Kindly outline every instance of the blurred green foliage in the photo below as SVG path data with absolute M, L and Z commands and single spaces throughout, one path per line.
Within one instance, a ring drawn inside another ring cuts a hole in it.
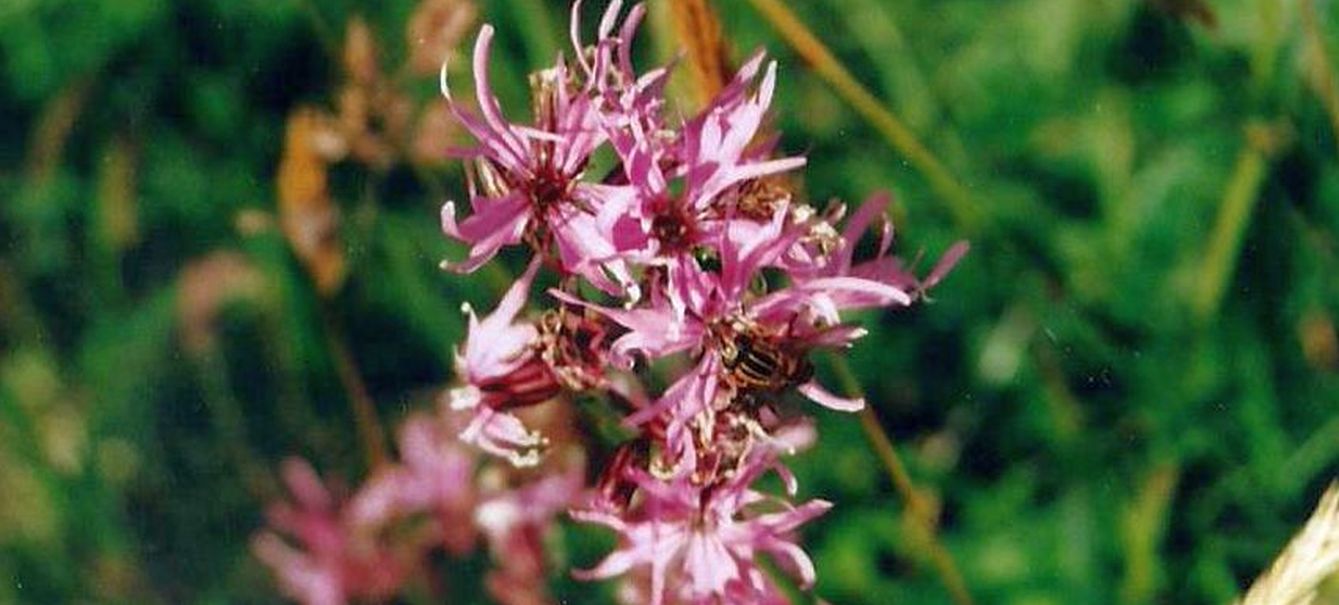
M 923 179 L 797 59 L 747 2 L 717 1 L 735 56 L 763 46 L 782 62 L 776 112 L 785 150 L 807 154 L 806 195 L 857 201 L 878 188 L 894 190 L 901 251 L 910 257 L 968 236 L 974 249 L 927 306 L 864 318 L 872 333 L 849 358 L 917 481 L 939 510 L 939 531 L 981 603 L 1226 603 L 1273 557 L 1339 469 L 1339 272 L 1339 155 L 1326 102 L 1339 41 L 1335 6 L 1268 0 L 1213 1 L 1211 20 L 1195 16 L 1192 0 L 984 0 L 793 3 L 803 20 L 932 149 L 969 191 L 976 225 L 957 224 Z M 492 305 L 504 273 L 457 278 L 439 272 L 436 261 L 463 252 L 440 236 L 436 218 L 442 192 L 463 196 L 460 170 L 451 164 L 339 162 L 329 173 L 348 279 L 331 297 L 319 294 L 280 230 L 275 183 L 287 116 L 300 104 L 334 109 L 344 76 L 339 57 L 344 25 L 356 14 L 371 23 L 387 74 L 406 61 L 405 28 L 413 0 L 6 1 L 0 10 L 0 397 L 0 602 L 266 602 L 278 597 L 245 543 L 277 489 L 271 468 L 287 454 L 308 456 L 326 474 L 356 482 L 365 472 L 348 398 L 328 342 L 344 340 L 385 424 L 425 405 L 450 377 L 451 346 L 462 336 L 461 301 Z M 820 412 L 821 445 L 796 460 L 803 493 L 838 503 L 804 535 L 819 568 L 818 594 L 836 603 L 947 603 L 948 598 L 907 530 L 899 502 L 852 417 Z M 524 107 L 524 75 L 565 44 L 563 2 L 489 1 L 480 10 L 501 31 L 493 71 L 497 89 L 517 116 Z M 665 0 L 651 0 L 653 19 L 642 45 L 645 65 L 676 53 Z M 579 566 L 593 562 L 608 539 L 570 528 L 565 552 Z M 391 80 L 417 108 L 434 97 L 435 78 L 399 74 Z M 451 581 L 467 603 L 482 564 L 477 559 L 457 565 Z M 571 602 L 588 602 L 590 589 L 558 577 L 555 590 Z

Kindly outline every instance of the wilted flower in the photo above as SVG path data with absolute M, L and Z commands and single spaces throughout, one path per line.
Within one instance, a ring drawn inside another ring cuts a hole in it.
M 547 443 L 544 437 L 527 429 L 511 410 L 541 403 L 553 398 L 561 391 L 561 384 L 539 354 L 539 331 L 530 323 L 514 323 L 540 264 L 534 261 L 505 295 L 495 311 L 481 321 L 467 305 L 469 331 L 463 348 L 456 353 L 456 371 L 463 384 L 448 391 L 446 401 L 452 410 L 470 410 L 472 418 L 461 433 L 461 439 L 495 455 L 506 457 L 518 466 L 532 466 L 539 462 L 539 450 Z

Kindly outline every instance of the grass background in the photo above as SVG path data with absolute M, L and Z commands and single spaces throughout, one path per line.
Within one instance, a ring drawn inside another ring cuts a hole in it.
M 1195 17 L 1192 0 L 837 0 L 793 5 L 799 16 L 952 173 L 967 193 L 958 211 L 801 61 L 748 1 L 716 1 L 734 58 L 764 46 L 782 65 L 775 108 L 785 150 L 809 157 L 803 188 L 810 198 L 857 201 L 876 189 L 891 189 L 902 254 L 937 253 L 964 236 L 974 249 L 927 306 L 862 319 L 872 332 L 850 355 L 851 365 L 937 518 L 939 532 L 980 603 L 1226 603 L 1271 559 L 1339 470 L 1339 346 L 1336 342 L 1339 185 L 1333 64 L 1339 44 L 1332 2 L 1212 1 L 1213 25 Z M 425 406 L 450 377 L 450 347 L 462 337 L 461 301 L 491 306 L 503 274 L 456 278 L 437 271 L 438 260 L 463 254 L 438 232 L 441 192 L 463 195 L 461 171 L 447 162 L 373 168 L 349 160 L 330 167 L 331 194 L 342 215 L 336 245 L 348 278 L 328 296 L 319 292 L 277 228 L 276 180 L 287 116 L 299 105 L 333 107 L 344 75 L 338 55 L 345 22 L 359 14 L 371 23 L 387 73 L 404 63 L 411 0 L 304 2 L 300 0 L 10 0 L 0 6 L 0 400 L 0 603 L 276 601 L 270 577 L 245 550 L 265 500 L 277 494 L 272 469 L 285 455 L 306 455 L 325 473 L 356 482 L 366 473 L 333 341 L 344 343 L 384 423 Z M 818 594 L 836 603 L 949 603 L 855 417 L 820 412 L 821 445 L 796 460 L 803 494 L 838 504 L 803 535 L 819 569 Z M 479 11 L 500 29 L 492 74 L 510 114 L 523 114 L 525 73 L 550 61 L 566 34 L 563 2 L 488 0 Z M 651 0 L 653 17 L 641 43 L 642 65 L 670 58 L 677 48 L 665 0 Z M 449 566 L 460 602 L 476 602 L 481 556 Z M 569 528 L 568 563 L 588 565 L 608 541 Z M 434 77 L 402 77 L 394 82 L 417 107 L 434 97 Z M 596 593 L 558 577 L 555 590 L 576 604 Z M 687 106 L 692 80 L 682 79 L 673 92 Z M 221 257 L 245 269 L 218 273 Z

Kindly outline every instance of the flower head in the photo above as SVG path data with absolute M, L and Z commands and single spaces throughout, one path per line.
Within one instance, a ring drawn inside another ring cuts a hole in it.
M 358 527 L 374 531 L 398 519 L 426 513 L 436 522 L 435 535 L 449 551 L 458 554 L 467 552 L 474 546 L 476 534 L 470 520 L 480 498 L 473 480 L 477 457 L 458 438 L 461 423 L 452 416 L 419 413 L 410 417 L 400 429 L 399 440 L 401 464 L 380 468 L 350 501 L 349 510 L 352 522 Z
M 372 537 L 358 533 L 343 508 L 331 495 L 309 464 L 299 459 L 290 459 L 283 464 L 282 475 L 293 497 L 292 501 L 272 504 L 266 515 L 272 529 L 257 534 L 252 540 L 252 548 L 257 557 L 273 570 L 285 595 L 308 605 L 340 605 L 351 599 L 380 599 L 395 594 L 411 568 L 401 555 L 379 543 Z
M 620 546 L 592 569 L 578 572 L 578 577 L 590 579 L 618 576 L 638 568 L 650 569 L 652 603 L 663 603 L 668 587 L 680 585 L 689 600 L 723 599 L 727 602 L 757 602 L 775 590 L 756 563 L 756 555 L 769 554 L 797 576 L 802 586 L 809 587 L 815 578 L 811 559 L 792 541 L 795 529 L 829 509 L 831 504 L 818 499 L 795 506 L 747 487 L 766 468 L 761 459 L 726 482 L 700 485 L 684 474 L 666 480 L 638 471 L 631 471 L 631 479 L 639 485 L 643 498 L 640 506 L 629 514 L 619 515 L 596 511 L 574 511 L 574 518 L 612 528 L 620 537 Z
M 598 52 L 606 44 L 598 44 L 593 66 L 579 53 L 586 81 L 562 60 L 532 76 L 534 119 L 532 126 L 506 121 L 486 75 L 494 28 L 485 24 L 476 41 L 473 57 L 478 117 L 455 101 L 447 85 L 445 66 L 442 72 L 442 90 L 459 120 L 479 144 L 460 154 L 472 162 L 470 202 L 473 212 L 467 219 L 457 221 L 455 203 L 447 201 L 442 210 L 442 227 L 449 236 L 472 246 L 469 255 L 462 263 L 444 265 L 460 272 L 470 272 L 489 260 L 504 246 L 526 241 L 539 254 L 555 253 L 560 267 L 612 293 L 623 293 L 632 280 L 595 219 L 604 198 L 603 187 L 582 180 L 591 156 L 607 140 L 599 98 L 593 92 L 593 84 L 611 59 L 609 52 Z
M 557 396 L 562 389 L 558 379 L 538 353 L 539 331 L 530 323 L 516 323 L 516 317 L 524 303 L 539 265 L 537 259 L 508 291 L 493 313 L 480 320 L 470 308 L 465 307 L 469 318 L 468 334 L 463 347 L 456 354 L 456 372 L 464 384 L 447 391 L 446 403 L 452 410 L 469 410 L 473 415 L 461 433 L 461 439 L 495 455 L 506 457 L 518 466 L 532 466 L 539 462 L 539 451 L 547 442 L 542 436 L 527 429 L 511 410 L 541 403 Z

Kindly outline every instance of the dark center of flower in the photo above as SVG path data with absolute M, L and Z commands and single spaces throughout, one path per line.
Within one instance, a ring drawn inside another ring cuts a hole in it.
M 531 203 L 539 210 L 546 210 L 554 207 L 567 199 L 569 195 L 571 180 L 558 169 L 546 162 L 536 172 L 527 185 Z
M 477 384 L 483 398 L 483 403 L 491 408 L 505 411 L 532 406 L 549 400 L 559 395 L 562 389 L 556 376 L 545 362 L 537 356 L 530 354 L 530 358 L 514 370 L 504 375 L 483 380 Z
M 668 199 L 663 199 L 653 206 L 656 210 L 651 226 L 652 234 L 659 243 L 663 252 L 676 253 L 689 251 L 697 237 L 696 219 L 678 202 Z

